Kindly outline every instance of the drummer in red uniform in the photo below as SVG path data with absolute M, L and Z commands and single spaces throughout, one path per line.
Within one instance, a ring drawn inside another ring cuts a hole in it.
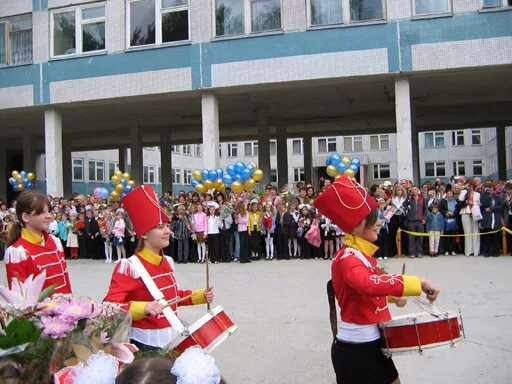
M 172 318 L 176 312 L 178 306 L 211 303 L 213 299 L 213 289 L 183 290 L 178 287 L 174 274 L 175 270 L 173 259 L 163 254 L 162 249 L 169 245 L 171 232 L 169 224 L 169 218 L 165 211 L 160 207 L 157 195 L 150 186 L 143 185 L 136 188 L 123 198 L 123 205 L 131 220 L 136 233 L 140 238 L 134 255 L 128 259 L 124 259 L 114 268 L 109 289 L 104 301 L 118 303 L 125 309 L 130 311 L 132 316 L 132 326 L 130 330 L 130 340 L 142 350 L 164 348 L 180 334 L 172 325 Z M 150 279 L 149 285 L 143 275 Z M 169 306 L 172 310 L 169 317 L 168 310 Z
M 387 304 L 394 301 L 399 307 L 406 304 L 405 296 L 419 296 L 423 291 L 432 303 L 437 297 L 439 290 L 429 280 L 415 276 L 387 274 L 378 268 L 376 260 L 373 256 L 377 248 L 373 243 L 377 240 L 379 227 L 377 203 L 361 185 L 345 176 L 341 176 L 314 201 L 314 206 L 346 233 L 343 247 L 338 252 L 332 264 L 332 282 L 336 298 L 341 309 L 341 317 L 336 338 L 331 348 L 331 356 L 336 376 L 337 383 L 380 384 L 400 383 L 397 370 L 391 358 L 385 357 L 381 351 L 381 339 L 378 323 L 392 320 Z
M 25 191 L 18 197 L 16 208 L 17 221 L 13 225 L 10 231 L 8 242 L 9 246 L 6 250 L 4 258 L 9 286 L 12 288 L 13 278 L 18 278 L 22 283 L 31 275 L 36 276 L 43 272 L 46 276 L 43 289 L 53 285 L 57 286 L 53 293 L 72 294 L 62 242 L 53 235 L 48 234 L 48 228 L 53 219 L 50 202 L 46 196 L 35 192 Z

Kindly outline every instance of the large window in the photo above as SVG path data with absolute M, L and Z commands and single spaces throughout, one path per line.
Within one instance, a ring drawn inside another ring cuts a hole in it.
M 328 138 L 319 138 L 318 141 L 318 152 L 321 153 L 336 152 L 336 139 L 335 137 L 332 137 Z
M 292 141 L 292 154 L 302 154 L 303 152 L 303 140 L 301 139 L 295 139 L 293 140 Z
M 173 168 L 171 172 L 172 176 L 172 184 L 180 184 L 182 183 L 181 176 L 181 169 L 179 168 Z
M 192 180 L 192 170 L 190 169 L 185 169 L 184 172 L 184 184 L 188 185 L 191 184 Z
M 425 140 L 425 148 L 429 148 L 444 147 L 445 144 L 444 139 L 444 132 L 427 132 L 424 134 Z
M 32 16 L 29 15 L 7 19 L 0 19 L 0 65 L 12 65 L 32 63 L 33 46 L 32 45 Z
M 350 21 L 364 21 L 377 20 L 384 19 L 384 0 L 350 0 Z
M 88 181 L 104 182 L 104 162 L 102 161 L 89 160 L 89 174 Z
M 270 154 L 271 156 L 275 156 L 277 153 L 277 141 L 275 140 L 270 140 Z
M 215 0 L 215 30 L 216 36 L 223 36 L 247 34 L 254 32 L 260 32 L 277 30 L 281 30 L 281 0 Z
M 342 7 L 342 0 L 310 0 L 310 23 L 312 26 L 321 25 L 337 24 L 343 22 Z
M 201 155 L 201 145 L 197 144 L 195 146 L 194 144 L 194 149 L 195 155 L 196 157 L 200 157 Z
M 189 40 L 189 7 L 188 0 L 127 0 L 128 20 L 128 46 L 130 47 L 177 42 Z
M 346 136 L 343 138 L 344 142 L 344 150 L 348 152 L 352 152 L 361 151 L 363 150 L 363 147 L 362 136 Z
M 146 183 L 152 183 L 152 184 L 156 183 L 155 170 L 155 166 L 144 166 L 143 169 L 143 182 Z
M 472 144 L 473 145 L 481 145 L 482 143 L 482 137 L 481 130 L 471 130 Z
M 83 181 L 84 178 L 83 159 L 72 158 L 72 163 L 73 181 Z
M 53 57 L 92 52 L 98 51 L 102 51 L 106 49 L 105 31 L 105 5 L 86 6 L 69 10 L 59 11 L 52 12 L 51 23 L 52 41 L 51 49 Z
M 389 135 L 387 134 L 383 134 L 381 135 L 370 135 L 370 149 L 373 150 L 389 150 Z
M 481 176 L 483 173 L 483 161 L 481 160 L 474 160 L 473 163 L 473 176 Z
M 418 16 L 427 15 L 448 13 L 451 12 L 451 0 L 413 0 L 414 10 L 414 14 Z
M 457 131 L 452 131 L 452 145 L 455 146 L 464 146 L 464 132 L 463 130 L 459 130 Z
M 462 176 L 466 174 L 465 169 L 465 161 L 454 161 L 453 164 L 453 175 L 456 176 Z
M 425 173 L 426 177 L 436 177 L 445 176 L 446 174 L 445 166 L 445 162 L 426 162 L 425 165 Z
M 119 167 L 117 162 L 109 162 L 108 179 L 110 180 L 115 173 L 115 172 Z
M 512 0 L 482 0 L 482 8 L 492 8 L 499 7 L 512 6 Z
M 373 167 L 373 178 L 376 179 L 389 179 L 390 177 L 390 168 L 389 164 L 374 164 Z
M 304 181 L 304 168 L 293 168 L 293 178 L 294 182 L 297 182 Z
M 277 183 L 278 179 L 277 178 L 277 170 L 275 169 L 271 169 L 270 174 L 270 178 L 272 183 Z
M 176 153 L 180 153 L 180 146 L 178 145 L 172 145 L 171 148 L 171 152 Z
M 365 21 L 380 20 L 385 18 L 384 8 L 384 0 L 350 0 L 346 3 L 350 7 L 344 8 L 345 0 L 308 0 L 309 6 L 309 24 L 312 26 L 317 26 L 335 24 L 339 24 L 347 22 L 358 22 Z
M 192 155 L 192 146 L 189 144 L 185 145 L 183 145 L 183 154 L 188 155 Z
M 258 156 L 258 142 L 245 142 L 244 145 L 244 155 L 250 157 Z
M 238 155 L 238 147 L 237 143 L 228 143 L 228 157 L 237 157 Z

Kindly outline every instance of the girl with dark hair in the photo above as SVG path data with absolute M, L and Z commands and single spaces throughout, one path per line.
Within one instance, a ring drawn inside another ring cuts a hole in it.
M 50 202 L 46 196 L 35 192 L 26 191 L 19 196 L 16 208 L 17 221 L 13 225 L 10 232 L 8 242 L 9 246 L 5 253 L 5 261 L 9 286 L 11 287 L 14 277 L 23 282 L 31 275 L 38 275 L 43 272 L 47 274 L 43 289 L 55 284 L 54 293 L 71 294 L 71 287 L 63 248 L 60 240 L 54 236 L 48 234 L 48 228 L 53 219 Z

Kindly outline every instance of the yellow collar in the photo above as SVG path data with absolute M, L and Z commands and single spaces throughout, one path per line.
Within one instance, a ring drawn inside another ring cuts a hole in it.
M 44 242 L 44 238 L 43 236 L 36 233 L 25 228 L 22 228 L 21 235 L 22 238 L 31 243 L 36 245 L 40 245 Z
M 369 256 L 373 256 L 378 249 L 378 247 L 372 243 L 360 237 L 349 234 L 345 234 L 344 244 L 349 247 L 354 248 L 360 251 Z
M 154 265 L 158 265 L 162 262 L 163 256 L 160 255 L 155 253 L 147 248 L 143 248 L 138 254 L 140 256 L 145 260 L 150 263 Z

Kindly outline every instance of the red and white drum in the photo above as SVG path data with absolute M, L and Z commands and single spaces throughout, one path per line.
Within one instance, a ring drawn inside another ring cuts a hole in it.
M 379 324 L 381 336 L 383 341 L 382 350 L 386 356 L 416 353 L 422 354 L 425 350 L 429 350 L 444 347 L 453 346 L 464 339 L 464 331 L 461 314 L 454 312 L 444 312 L 438 316 L 434 316 L 428 313 L 417 313 L 398 316 L 387 322 Z
M 174 349 L 180 352 L 184 352 L 189 347 L 197 345 L 209 352 L 211 352 L 237 330 L 237 325 L 232 322 L 221 306 L 217 306 L 191 325 L 187 327 L 188 331 L 188 335 L 177 337 L 169 346 L 170 349 Z

